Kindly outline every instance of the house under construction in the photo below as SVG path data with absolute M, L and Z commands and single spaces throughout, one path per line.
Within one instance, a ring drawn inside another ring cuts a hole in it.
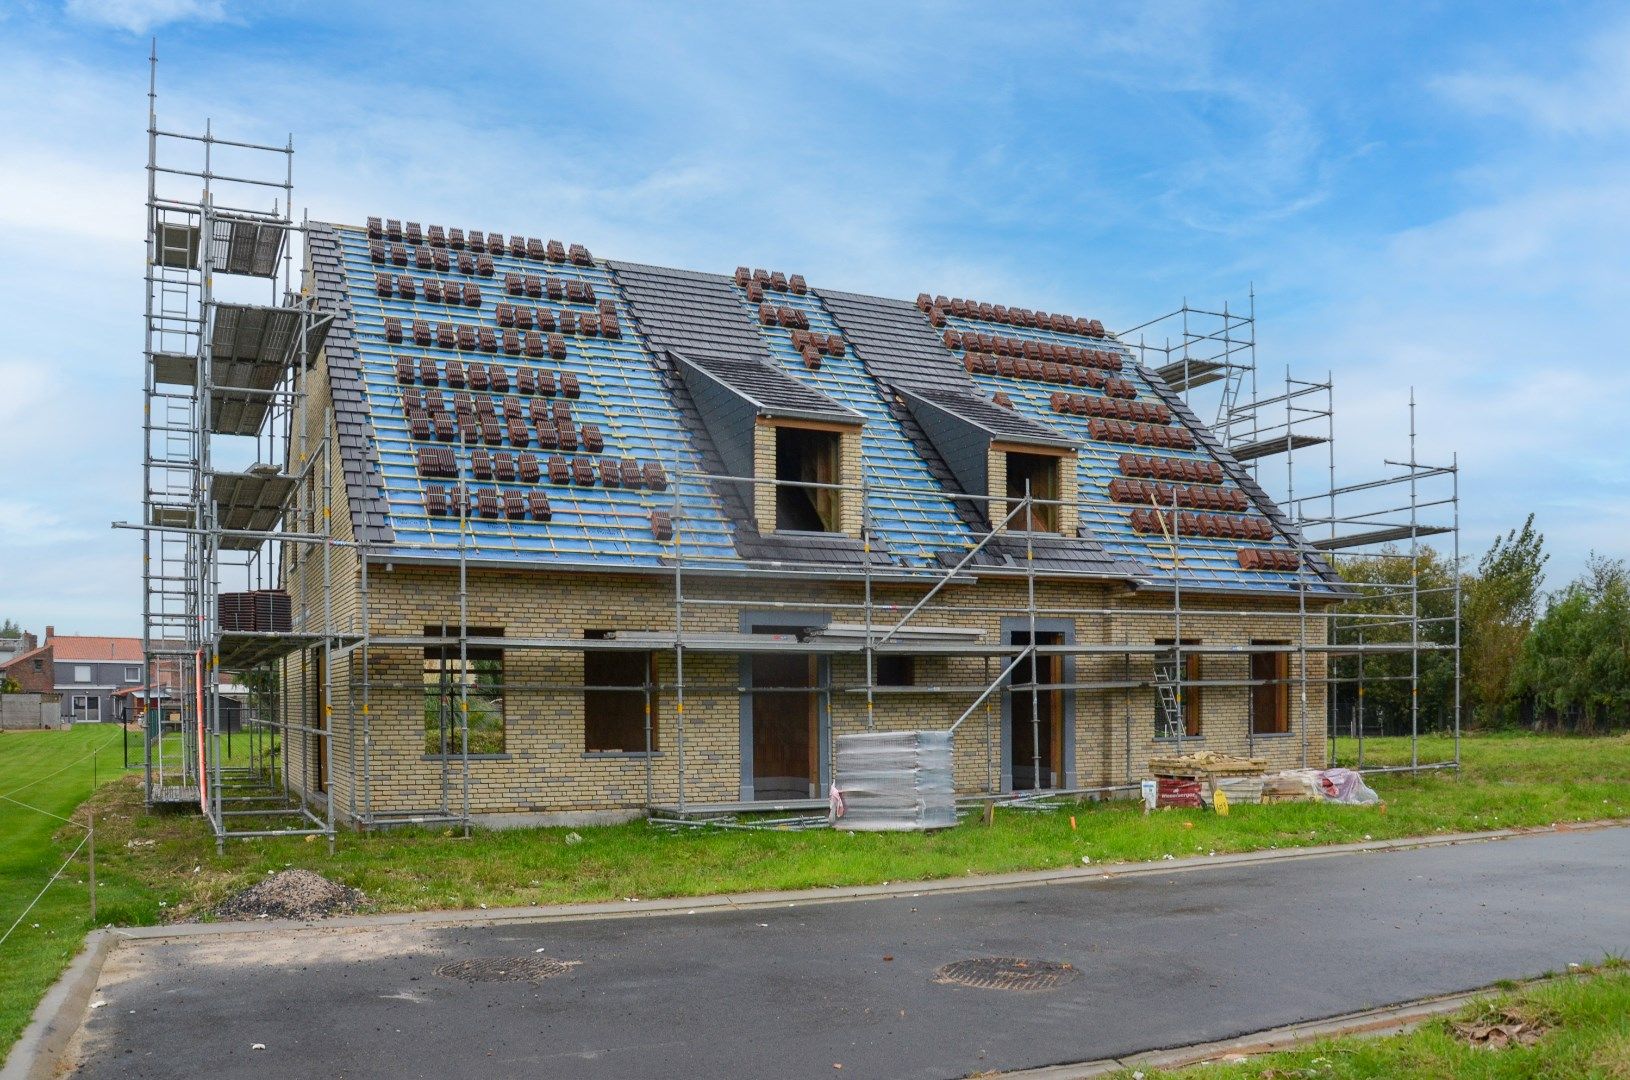
M 1295 452 L 1331 444 L 1329 383 L 1257 386 L 1254 316 L 1189 309 L 1123 334 L 1091 318 L 935 295 L 884 300 L 749 266 L 704 273 L 620 262 L 553 238 L 379 217 L 338 225 L 297 220 L 292 208 L 292 149 L 163 130 L 151 120 L 145 549 L 147 652 L 183 671 L 178 722 L 148 738 L 148 799 L 200 803 L 222 836 L 431 821 L 701 820 L 760 809 L 812 816 L 826 805 L 837 735 L 875 729 L 952 730 L 956 789 L 977 798 L 1117 793 L 1137 784 L 1152 753 L 1200 747 L 1259 757 L 1283 767 L 1325 762 L 1335 655 L 1420 656 L 1419 596 L 1403 597 L 1410 637 L 1365 642 L 1344 606 L 1371 586 L 1341 580 L 1339 553 L 1451 530 L 1458 493 L 1433 501 L 1420 491 L 1457 474 L 1410 460 L 1374 483 L 1325 486 L 1296 490 Z M 219 686 L 231 671 L 253 690 L 260 736 L 229 755 L 220 740 Z M 1190 395 L 1210 382 L 1221 395 L 1214 424 L 1199 418 Z M 1407 489 L 1407 499 L 1344 511 L 1352 496 Z M 1283 461 L 1288 489 L 1273 499 L 1264 463 Z

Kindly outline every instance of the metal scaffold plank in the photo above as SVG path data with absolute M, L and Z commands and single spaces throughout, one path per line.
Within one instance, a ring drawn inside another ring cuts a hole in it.
M 1412 525 L 1405 524 L 1348 535 L 1311 540 L 1311 546 L 1322 550 L 1341 550 L 1392 542 L 1418 537 L 1446 534 L 1454 530 L 1447 526 Z
M 1329 441 L 1326 437 L 1301 434 L 1297 433 L 1290 436 L 1278 436 L 1251 442 L 1229 445 L 1226 449 L 1238 461 L 1257 459 L 1323 444 Z
M 297 483 L 295 477 L 277 472 L 252 470 L 246 473 L 216 473 L 211 477 L 210 491 L 215 507 L 216 524 L 220 529 L 232 532 L 269 532 L 276 526 L 284 508 Z M 251 550 L 259 547 L 264 537 L 239 537 L 223 536 L 219 545 L 225 550 Z
M 1160 367 L 1154 370 L 1153 374 L 1163 380 L 1172 390 L 1180 392 L 1222 380 L 1229 365 L 1222 362 L 1207 360 L 1181 360 Z
M 237 275 L 264 277 L 274 277 L 279 269 L 287 223 L 235 215 L 219 215 L 212 220 L 212 265 L 216 272 Z

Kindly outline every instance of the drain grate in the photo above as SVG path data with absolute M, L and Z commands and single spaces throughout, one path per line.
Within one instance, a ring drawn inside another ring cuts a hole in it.
M 1004 957 L 986 957 L 953 962 L 940 967 L 935 973 L 934 982 L 985 989 L 1025 992 L 1040 992 L 1054 989 L 1076 978 L 1080 972 L 1070 964 L 1045 960 Z
M 539 981 L 566 974 L 578 965 L 578 961 L 567 961 L 537 955 L 529 956 L 495 957 L 476 958 L 441 965 L 434 969 L 437 975 L 469 982 Z

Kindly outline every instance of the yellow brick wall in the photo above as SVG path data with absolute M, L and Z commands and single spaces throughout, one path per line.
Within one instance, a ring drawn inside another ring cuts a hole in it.
M 360 562 L 356 548 L 344 546 L 355 539 L 340 455 L 334 447 L 337 434 L 330 413 L 331 397 L 324 356 L 303 380 L 304 396 L 292 422 L 290 464 L 303 477 L 284 519 L 286 531 L 333 536 L 340 544 L 320 545 L 292 542 L 282 544 L 282 585 L 290 594 L 294 631 L 309 634 L 361 635 Z M 333 713 L 327 717 L 317 692 L 322 686 L 322 648 L 315 647 L 283 660 L 276 717 L 285 727 L 283 754 L 285 778 L 297 790 L 319 799 L 320 757 L 333 755 L 328 777 L 338 811 L 343 813 L 361 797 L 356 786 L 364 770 L 357 730 L 351 727 L 350 668 L 345 657 L 335 657 L 329 683 Z M 330 747 L 311 730 L 326 726 L 332 734 Z
M 502 757 L 471 760 L 470 808 L 474 814 L 636 810 L 645 804 L 646 760 L 642 755 L 585 754 L 581 692 L 582 654 L 563 650 L 506 650 L 506 748 Z M 341 693 L 362 668 L 338 663 L 335 672 L 334 798 L 342 818 L 369 806 L 377 814 L 431 812 L 442 806 L 445 776 L 450 808 L 460 809 L 463 786 L 459 766 L 424 754 L 422 650 L 374 646 L 369 651 L 368 739 L 364 740 L 359 686 Z M 472 569 L 469 574 L 469 624 L 502 627 L 507 637 L 580 640 L 585 630 L 672 630 L 672 580 L 626 575 L 572 575 L 540 571 Z M 741 676 L 737 657 L 686 652 L 685 795 L 692 802 L 733 801 L 740 795 Z M 1092 787 L 1136 781 L 1151 754 L 1170 747 L 1157 741 L 1153 690 L 1074 691 L 1075 786 Z M 1323 686 L 1310 682 L 1304 718 L 1299 684 L 1291 687 L 1291 733 L 1279 736 L 1250 736 L 1248 687 L 1215 687 L 1204 690 L 1204 748 L 1266 757 L 1277 766 L 1322 763 L 1324 755 Z M 1099 585 L 1040 581 L 1036 601 L 1043 617 L 1069 618 L 1079 643 L 1147 643 L 1174 636 L 1168 599 Z M 801 622 L 802 604 L 856 604 L 862 599 L 860 584 L 688 577 L 685 592 L 695 603 L 686 610 L 685 632 L 735 632 L 744 613 L 774 614 Z M 919 657 L 914 690 L 876 690 L 873 721 L 879 729 L 947 728 L 1006 664 L 1004 657 Z M 369 607 L 374 636 L 416 636 L 458 612 L 456 571 L 398 564 L 392 571 L 371 567 Z M 1298 639 L 1294 603 L 1186 596 L 1182 637 L 1208 644 L 1248 644 L 1253 638 Z M 947 587 L 911 625 L 981 627 L 987 641 L 998 641 L 1002 618 L 1023 615 L 1025 582 L 987 577 L 979 585 Z M 1000 776 L 1001 694 L 994 694 L 961 725 L 955 745 L 956 783 L 965 793 L 986 790 Z M 652 798 L 669 803 L 678 797 L 678 747 L 673 654 L 659 655 L 655 711 L 658 753 L 650 762 Z M 848 654 L 829 659 L 831 736 L 866 728 L 864 659 Z M 1082 655 L 1075 659 L 1075 682 L 1150 679 L 1153 659 L 1146 655 Z M 1245 679 L 1247 661 L 1243 655 L 1206 656 L 1204 678 Z M 874 588 L 875 602 L 901 612 L 922 590 L 891 585 Z M 1309 679 L 1322 678 L 1324 654 L 1309 653 Z M 370 777 L 364 795 L 359 748 L 367 741 Z M 1308 639 L 1321 641 L 1323 620 L 1307 619 Z M 859 612 L 837 610 L 834 621 L 859 622 Z M 303 675 L 292 671 L 288 693 L 296 693 Z M 943 685 L 962 688 L 952 695 L 927 692 Z

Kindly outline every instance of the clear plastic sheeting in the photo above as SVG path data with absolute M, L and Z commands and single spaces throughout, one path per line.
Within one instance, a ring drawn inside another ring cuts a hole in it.
M 858 831 L 908 831 L 950 827 L 957 823 L 952 775 L 952 733 L 945 731 L 859 732 L 836 737 L 834 794 L 832 812 L 834 827 Z
M 1332 768 L 1319 773 L 1319 793 L 1328 801 L 1350 805 L 1372 805 L 1380 801 L 1377 793 L 1366 784 L 1358 772 L 1344 768 Z

